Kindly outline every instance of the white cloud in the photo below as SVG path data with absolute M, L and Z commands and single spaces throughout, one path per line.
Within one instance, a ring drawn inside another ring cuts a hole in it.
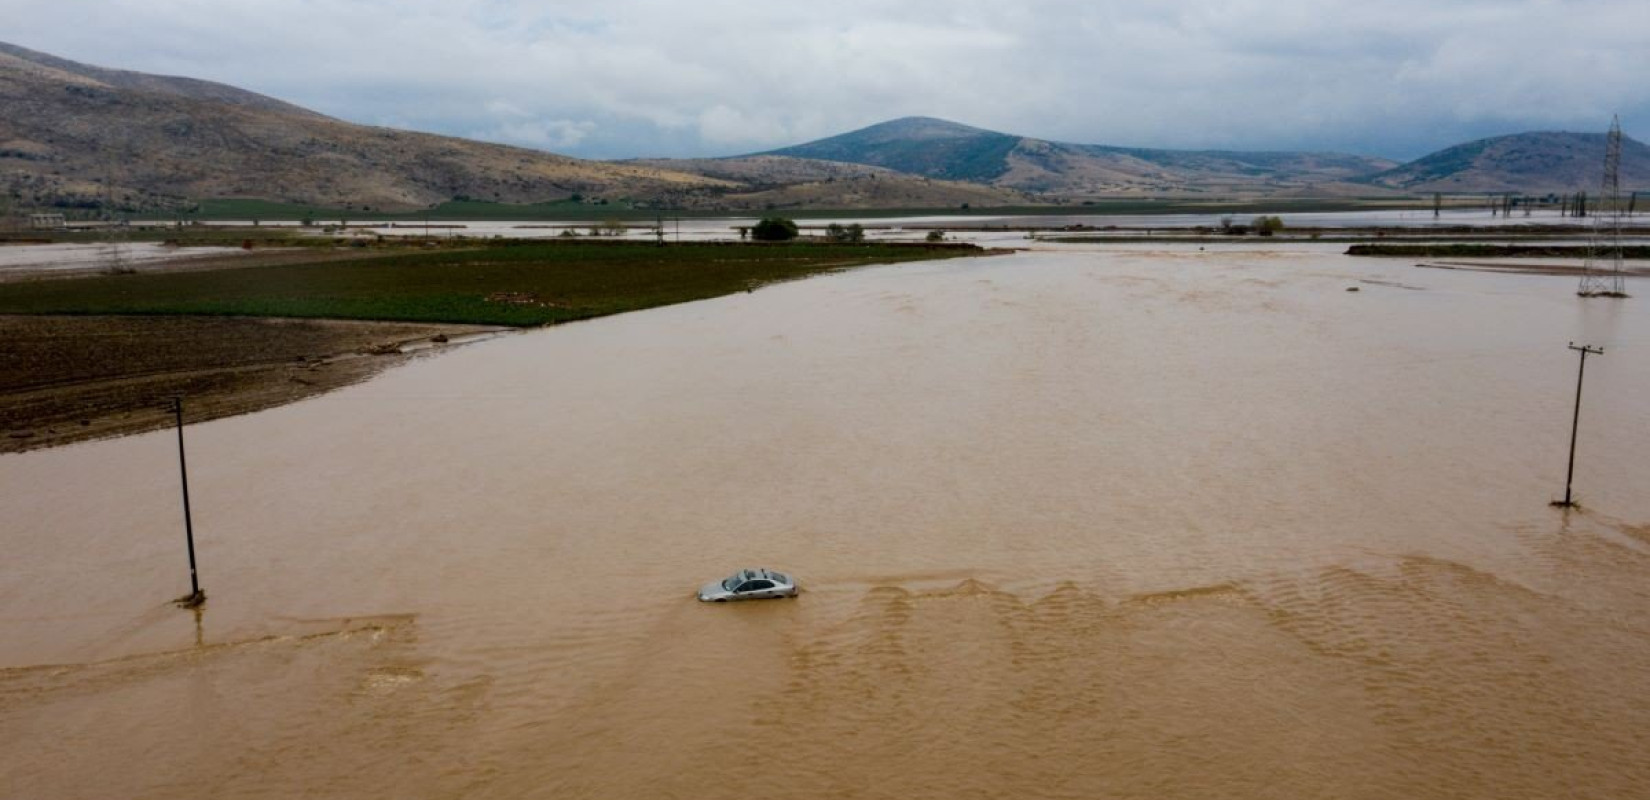
M 744 0 L 618 0 L 578 6 L 509 0 L 235 0 L 0 0 L 7 41 L 89 63 L 223 80 L 351 120 L 465 134 L 593 156 L 722 154 L 781 146 L 908 114 L 938 116 L 1005 131 L 1070 141 L 1179 147 L 1318 148 L 1408 156 L 1474 136 L 1536 128 L 1603 129 L 1618 111 L 1631 135 L 1650 130 L 1650 3 L 1639 0 L 1386 0 L 1233 0 L 1165 3 L 1065 0 L 913 0 L 895 5 L 869 0 L 840 0 L 832 4 Z

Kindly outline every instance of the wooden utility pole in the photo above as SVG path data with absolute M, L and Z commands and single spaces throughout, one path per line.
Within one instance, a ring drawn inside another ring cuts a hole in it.
M 1588 354 L 1603 355 L 1604 349 L 1584 345 L 1579 347 L 1571 342 L 1568 349 L 1579 351 L 1580 357 L 1577 387 L 1566 481 L 1566 491 L 1563 501 L 1552 501 L 1551 506 L 1568 508 L 1576 506 L 1572 498 L 1572 487 L 1575 459 L 1576 442 L 1579 423 L 1579 415 L 1586 358 Z
M 172 402 L 172 409 L 175 414 L 183 507 L 192 593 L 173 601 L 183 608 L 198 608 L 205 602 L 206 596 L 199 586 L 192 530 L 192 520 L 187 479 L 187 471 L 183 432 L 183 406 L 181 397 L 173 397 Z

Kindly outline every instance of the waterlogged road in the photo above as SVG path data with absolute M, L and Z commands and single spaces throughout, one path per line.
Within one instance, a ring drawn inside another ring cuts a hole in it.
M 191 482 L 208 608 L 198 617 L 163 603 L 187 590 L 171 439 L 162 433 L 1 458 L 0 771 L 15 797 L 685 797 L 1537 798 L 1650 796 L 1650 486 L 1650 314 L 1640 301 L 1577 300 L 1570 279 L 1421 270 L 1304 247 L 1207 253 L 1146 247 L 1046 249 L 1016 256 L 868 269 L 478 344 L 311 401 L 190 429 Z M 746 564 L 794 571 L 806 590 L 796 601 L 704 607 L 690 598 L 697 584 Z M 1558 513 L 1575 367 L 1568 340 L 1606 346 L 1590 363 L 1577 480 L 1583 511 Z

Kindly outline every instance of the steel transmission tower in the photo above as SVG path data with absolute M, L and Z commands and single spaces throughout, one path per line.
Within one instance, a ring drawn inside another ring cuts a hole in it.
M 1586 263 L 1577 294 L 1583 297 L 1626 297 L 1622 258 L 1621 233 L 1623 210 L 1619 177 L 1622 135 L 1618 115 L 1613 120 L 1607 139 L 1599 212 L 1595 214 Z

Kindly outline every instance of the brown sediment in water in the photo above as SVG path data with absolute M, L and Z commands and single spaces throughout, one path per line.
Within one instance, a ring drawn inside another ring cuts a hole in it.
M 1650 441 L 1650 359 L 1637 358 L 1650 318 L 1631 304 L 1577 303 L 1567 282 L 1541 276 L 1428 271 L 1325 254 L 1165 258 L 1086 251 L 876 268 L 475 344 L 309 401 L 190 430 L 190 481 L 206 606 L 198 617 L 164 604 L 188 587 L 171 439 L 160 433 L 0 457 L 7 556 L 0 568 L 0 770 L 18 796 L 628 797 L 775 794 L 786 797 L 1447 798 L 1641 797 L 1650 793 L 1643 731 L 1650 727 L 1650 499 L 1638 478 Z M 711 606 L 693 600 L 693 588 L 741 566 L 774 566 L 801 579 L 799 600 Z M 1576 486 L 1587 510 L 1553 511 L 1545 503 L 1562 490 L 1575 368 L 1568 340 L 1602 343 L 1610 354 L 1590 363 Z

